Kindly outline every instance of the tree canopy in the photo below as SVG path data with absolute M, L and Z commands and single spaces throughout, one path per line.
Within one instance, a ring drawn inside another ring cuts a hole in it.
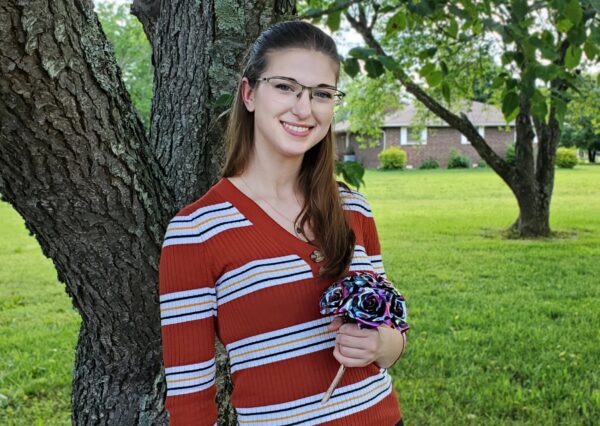
M 469 0 L 450 1 L 442 0 L 359 1 L 351 0 L 306 0 L 300 3 L 300 15 L 324 24 L 337 31 L 343 18 L 363 37 L 364 46 L 351 49 L 344 61 L 344 70 L 351 77 L 363 72 L 370 78 L 378 78 L 388 71 L 411 94 L 431 112 L 465 135 L 471 144 L 512 190 L 519 204 L 519 216 L 511 228 L 521 236 L 542 236 L 550 234 L 549 215 L 554 179 L 555 156 L 568 103 L 582 88 L 580 69 L 582 62 L 597 63 L 600 56 L 600 22 L 598 18 L 600 3 L 592 0 L 512 1 L 490 0 L 477 1 Z M 506 121 L 516 120 L 515 163 L 510 164 L 490 147 L 465 115 L 451 109 L 454 100 L 466 97 L 473 99 L 482 92 L 499 103 Z M 499 57 L 499 63 L 490 60 L 490 55 Z M 534 150 L 533 139 L 537 136 L 538 145 Z M 464 78 L 465 74 L 476 78 Z

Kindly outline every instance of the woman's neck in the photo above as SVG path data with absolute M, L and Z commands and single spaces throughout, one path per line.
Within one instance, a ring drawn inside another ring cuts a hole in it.
M 302 158 L 289 158 L 277 160 L 271 159 L 261 159 L 260 155 L 255 155 L 249 162 L 247 168 L 240 176 L 246 184 L 252 188 L 256 195 L 262 198 L 282 200 L 287 200 L 294 199 L 300 192 L 298 186 L 298 179 Z

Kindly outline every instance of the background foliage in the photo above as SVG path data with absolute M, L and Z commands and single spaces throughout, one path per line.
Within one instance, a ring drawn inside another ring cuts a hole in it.
M 129 9 L 130 5 L 118 2 L 114 1 L 96 2 L 96 10 L 106 36 L 113 45 L 117 62 L 120 68 L 123 80 L 131 97 L 133 103 L 143 121 L 145 129 L 149 128 L 153 86 L 153 70 L 151 60 L 151 48 L 141 24 L 136 17 L 130 14 Z

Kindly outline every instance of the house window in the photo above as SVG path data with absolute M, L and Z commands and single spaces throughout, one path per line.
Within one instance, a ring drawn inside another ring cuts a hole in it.
M 478 126 L 477 128 L 479 135 L 483 138 L 485 138 L 485 127 L 481 126 Z M 461 144 L 465 144 L 466 145 L 470 144 L 470 141 L 467 139 L 465 135 L 461 133 Z
M 416 138 L 415 135 L 411 128 L 403 127 L 401 129 L 401 145 L 410 145 L 423 144 L 423 145 L 427 143 L 427 128 L 422 129 Z

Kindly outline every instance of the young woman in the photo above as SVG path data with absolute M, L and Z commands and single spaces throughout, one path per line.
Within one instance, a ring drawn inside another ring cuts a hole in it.
M 334 105 L 344 94 L 336 89 L 341 65 L 334 41 L 321 30 L 305 22 L 278 23 L 260 35 L 249 53 L 230 116 L 227 158 L 221 178 L 203 197 L 182 209 L 168 224 L 160 261 L 160 288 L 161 318 L 167 394 L 166 404 L 172 425 L 216 425 L 217 418 L 215 399 L 215 333 L 228 350 L 234 388 L 230 402 L 237 410 L 239 425 L 358 425 L 393 426 L 402 421 L 398 401 L 388 370 L 404 351 L 405 336 L 392 328 L 368 330 L 319 314 L 319 300 L 324 290 L 334 281 L 354 271 L 373 271 L 384 274 L 377 232 L 369 205 L 363 196 L 334 179 L 335 149 L 332 128 Z M 341 363 L 349 367 L 328 403 L 320 403 Z

